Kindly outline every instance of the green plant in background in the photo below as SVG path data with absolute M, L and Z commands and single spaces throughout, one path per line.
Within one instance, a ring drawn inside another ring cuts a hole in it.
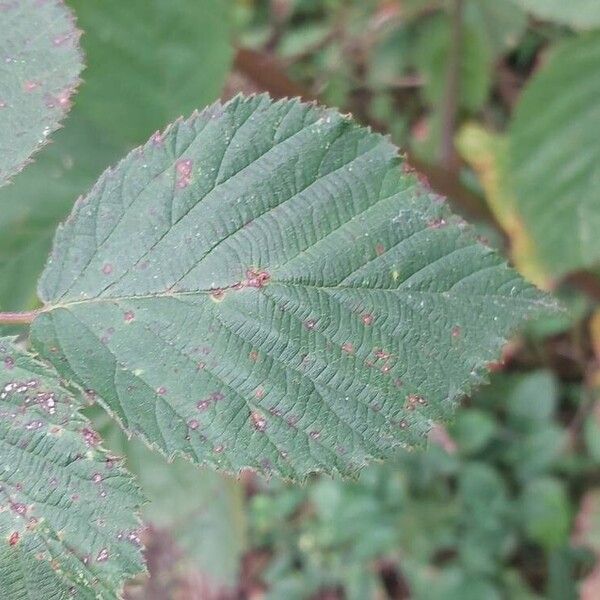
M 598 466 L 595 372 L 589 349 L 600 340 L 599 318 L 582 334 L 591 301 L 561 284 L 574 270 L 594 269 L 595 163 L 580 149 L 595 145 L 595 31 L 575 35 L 562 27 L 594 30 L 597 11 L 583 0 L 573 10 L 517 0 L 369 2 L 314 0 L 214 2 L 70 2 L 81 28 L 88 66 L 71 115 L 35 164 L 13 177 L 62 121 L 82 67 L 78 35 L 70 10 L 57 0 L 0 3 L 0 179 L 0 308 L 1 342 L 0 421 L 2 436 L 0 591 L 3 597 L 119 597 L 126 581 L 144 570 L 141 549 L 152 578 L 127 585 L 127 597 L 228 597 L 234 585 L 245 598 L 257 590 L 271 598 L 571 598 L 578 578 L 593 564 L 596 543 L 585 525 L 579 538 L 592 552 L 574 548 L 569 540 L 579 499 L 594 514 L 593 486 Z M 525 281 L 477 237 L 482 232 L 500 247 L 502 240 L 488 225 L 467 226 L 417 177 L 389 140 L 331 109 L 256 94 L 216 103 L 153 134 L 156 128 L 217 98 L 235 54 L 228 39 L 233 17 L 244 43 L 268 55 L 264 74 L 245 69 L 243 51 L 238 51 L 228 90 L 266 88 L 276 95 L 317 95 L 392 135 L 429 174 L 435 187 L 457 194 L 471 216 L 487 215 L 480 193 L 510 240 L 510 254 L 521 273 L 562 297 L 566 311 Z M 493 70 L 524 71 L 544 45 L 553 47 L 518 99 Z M 494 375 L 488 388 L 473 392 L 498 365 L 499 351 L 519 328 L 523 333 L 503 354 L 520 372 Z M 50 258 L 43 268 L 57 224 L 83 193 L 56 234 Z M 447 429 L 442 425 L 465 396 L 465 406 Z M 429 432 L 430 443 L 424 452 L 411 452 Z M 243 477 L 243 484 L 197 465 Z M 549 129 L 563 141 L 549 144 Z

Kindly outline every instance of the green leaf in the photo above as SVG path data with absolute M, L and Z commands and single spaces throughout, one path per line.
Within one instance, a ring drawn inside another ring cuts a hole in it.
M 10 178 L 23 168 L 33 153 L 46 143 L 48 137 L 58 126 L 70 106 L 70 97 L 79 80 L 78 76 L 82 68 L 82 56 L 78 45 L 79 33 L 75 27 L 73 16 L 60 0 L 41 1 L 31 0 L 12 0 L 0 4 L 0 54 L 2 61 L 0 72 L 0 186 L 6 184 Z
M 507 418 L 514 428 L 520 431 L 529 433 L 538 428 L 544 428 L 551 422 L 555 414 L 559 400 L 559 387 L 555 376 L 551 371 L 539 370 L 523 375 L 519 374 L 511 378 L 513 384 L 512 388 L 506 395 L 504 403 L 507 413 Z
M 600 5 L 597 0 L 509 0 L 521 6 L 533 15 L 538 18 L 563 24 L 569 25 L 577 29 L 591 29 L 600 26 Z
M 530 539 L 539 543 L 547 550 L 555 549 L 567 543 L 571 524 L 571 509 L 567 493 L 561 481 L 548 477 L 543 477 L 535 480 L 528 484 L 523 493 L 521 500 L 521 508 L 523 525 Z
M 450 433 L 455 440 L 462 453 L 469 455 L 475 454 L 483 450 L 494 437 L 497 428 L 495 420 L 490 414 L 484 411 L 476 409 L 470 409 L 459 414 L 456 420 L 452 425 L 450 429 Z
M 94 74 L 82 89 L 80 103 L 84 113 L 113 139 L 130 146 L 138 144 L 167 122 L 215 100 L 220 94 L 233 59 L 228 2 L 217 0 L 106 0 L 97 3 L 86 0 L 69 0 L 86 32 L 83 43 L 90 69 Z
M 271 102 L 267 96 L 257 96 L 215 105 L 185 121 L 179 121 L 105 173 L 57 234 L 53 252 L 38 289 L 45 306 L 31 330 L 34 345 L 69 379 L 94 392 L 127 431 L 136 432 L 170 456 L 177 453 L 234 472 L 246 466 L 295 478 L 316 470 L 354 472 L 370 458 L 391 456 L 399 446 L 419 443 L 432 420 L 447 417 L 463 394 L 482 381 L 486 363 L 496 358 L 507 336 L 523 319 L 555 306 L 477 241 L 471 229 L 402 167 L 396 148 L 385 138 L 357 126 L 336 112 L 294 101 Z
M 600 261 L 600 221 L 598 181 L 600 177 L 600 168 L 597 157 L 600 152 L 600 69 L 600 32 L 569 40 L 556 48 L 546 64 L 534 77 L 526 89 L 517 108 L 511 128 L 510 144 L 516 196 L 516 207 L 528 232 L 538 262 L 545 265 L 548 272 L 558 279 L 571 271 L 596 266 Z
M 488 43 L 495 57 L 502 55 L 505 51 L 515 47 L 526 30 L 527 24 L 527 16 L 521 8 L 514 4 L 500 0 L 469 0 L 465 7 L 465 19 Z
M 0 338 L 0 460 L 2 464 L 0 479 L 0 598 L 67 598 L 76 593 L 78 598 L 115 598 L 125 578 L 143 570 L 138 533 L 139 522 L 134 513 L 142 499 L 130 476 L 99 446 L 100 440 L 86 419 L 78 413 L 78 401 L 60 385 L 55 375 L 44 366 L 22 351 L 8 338 Z
M 486 195 L 486 200 L 490 208 L 510 239 L 510 250 L 512 262 L 520 273 L 530 281 L 543 288 L 549 286 L 547 272 L 536 262 L 537 256 L 532 249 L 532 243 L 524 226 L 519 212 L 516 207 L 516 199 L 514 190 L 509 147 L 507 136 L 488 131 L 479 124 L 471 123 L 463 126 L 456 137 L 456 146 L 466 161 L 470 163 L 478 175 Z
M 465 465 L 459 476 L 459 491 L 463 505 L 461 533 L 459 541 L 459 550 L 462 561 L 471 572 L 488 573 L 493 571 L 496 562 L 508 553 L 512 532 L 509 521 L 510 509 L 506 484 L 500 474 L 492 465 L 481 462 L 472 462 Z

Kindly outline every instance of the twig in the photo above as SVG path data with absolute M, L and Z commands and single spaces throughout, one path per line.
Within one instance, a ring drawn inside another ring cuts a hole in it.
M 40 313 L 39 309 L 34 311 L 20 312 L 0 312 L 0 325 L 9 325 L 30 324 Z
M 463 0 L 454 0 L 452 10 L 451 43 L 446 76 L 446 85 L 444 99 L 442 107 L 442 128 L 440 154 L 441 164 L 448 170 L 455 171 L 458 161 L 454 140 L 459 103 L 463 38 Z

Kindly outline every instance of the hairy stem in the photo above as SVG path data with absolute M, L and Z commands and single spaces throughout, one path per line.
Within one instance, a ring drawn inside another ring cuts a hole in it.
M 36 310 L 31 311 L 21 312 L 0 312 L 0 325 L 8 325 L 29 324 L 39 315 L 40 311 Z

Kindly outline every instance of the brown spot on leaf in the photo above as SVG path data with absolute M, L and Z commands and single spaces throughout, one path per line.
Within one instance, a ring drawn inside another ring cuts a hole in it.
M 245 284 L 249 287 L 261 288 L 269 282 L 270 278 L 270 274 L 266 271 L 262 270 L 249 269 L 246 273 L 247 280 L 246 278 Z
M 435 219 L 430 219 L 427 223 L 428 228 L 433 229 L 438 229 L 443 227 L 447 225 L 447 221 L 445 219 L 441 218 L 433 218 Z
M 178 188 L 184 188 L 188 186 L 191 180 L 192 164 L 192 159 L 180 159 L 176 164 L 177 180 L 176 184 Z
M 107 548 L 102 548 L 104 549 L 101 549 L 97 557 L 97 562 L 104 562 L 108 560 L 109 556 L 109 554 Z
M 369 313 L 366 313 L 361 316 L 361 320 L 364 325 L 369 326 L 373 324 L 374 319 L 373 315 Z
M 23 82 L 23 87 L 24 91 L 29 93 L 34 91 L 39 88 L 40 84 L 39 82 L 31 80 Z
M 208 399 L 204 399 L 199 401 L 198 400 L 197 406 L 196 404 L 198 410 L 203 411 L 207 410 L 208 409 L 210 405 L 210 401 Z
M 260 413 L 256 412 L 251 412 L 251 419 L 254 427 L 257 431 L 262 432 L 266 431 L 267 424 L 266 419 Z
M 70 33 L 65 33 L 65 34 L 54 37 L 52 41 L 53 45 L 57 47 L 61 46 L 70 39 L 71 35 Z
M 413 410 L 419 405 L 423 406 L 427 404 L 427 401 L 421 396 L 415 394 L 411 394 L 407 397 L 405 406 L 407 410 Z
M 216 302 L 218 302 L 222 301 L 225 295 L 225 293 L 223 289 L 219 288 L 214 288 L 216 289 L 211 290 L 210 295 L 211 299 Z
M 97 446 L 100 442 L 100 436 L 94 431 L 88 427 L 84 427 L 81 431 L 81 435 L 83 436 L 83 440 L 88 448 L 90 448 L 93 446 Z

